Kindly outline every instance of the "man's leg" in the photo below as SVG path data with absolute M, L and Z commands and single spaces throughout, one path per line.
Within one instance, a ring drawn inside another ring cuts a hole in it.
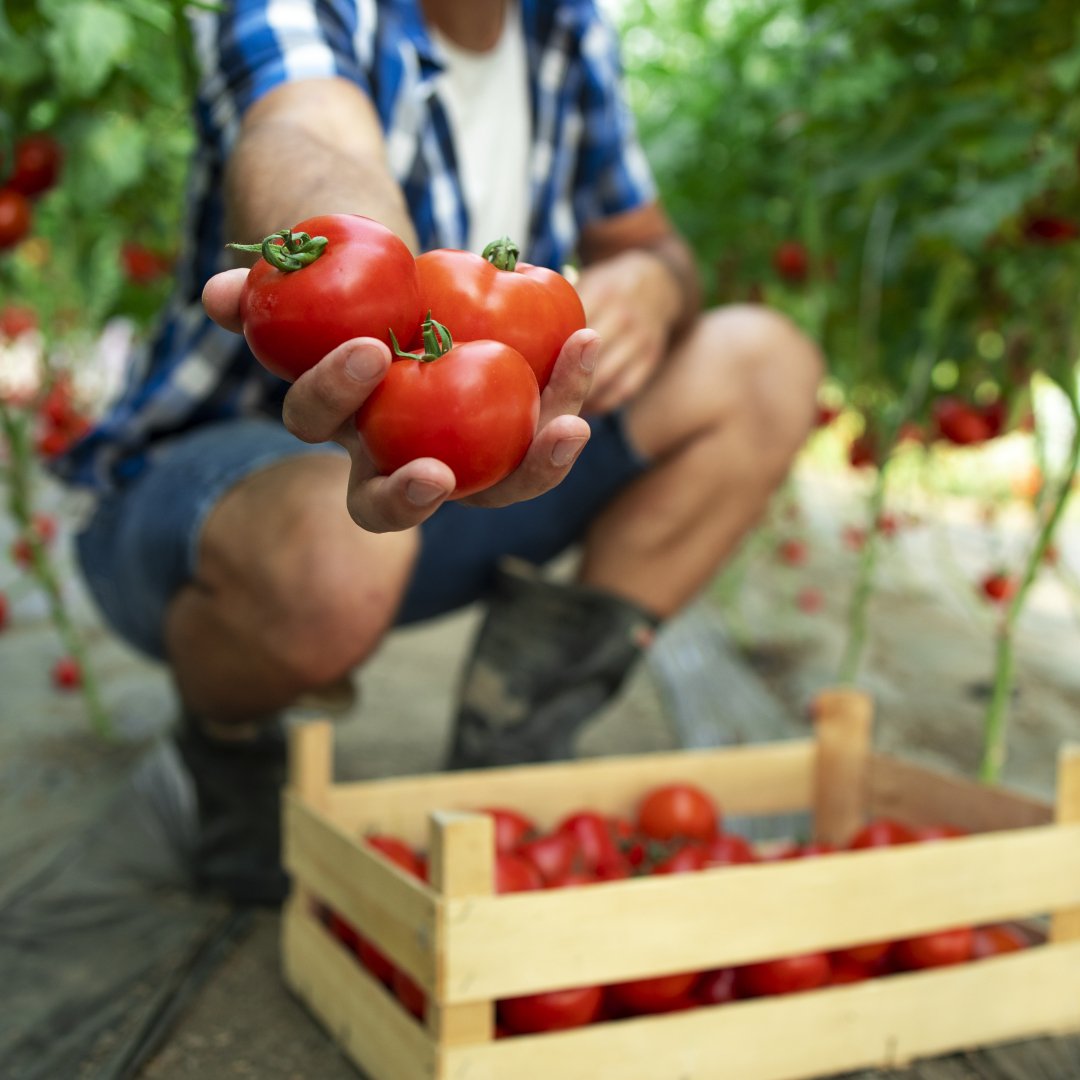
M 302 693 L 336 681 L 371 654 L 392 622 L 415 556 L 416 538 L 410 533 L 375 535 L 357 528 L 344 507 L 348 462 L 335 454 L 287 458 L 251 474 L 227 491 L 210 513 L 202 533 L 195 579 L 180 590 L 167 611 L 165 643 L 185 714 L 176 743 L 193 783 L 200 824 L 194 870 L 196 884 L 244 902 L 273 903 L 282 898 L 286 882 L 280 866 L 279 798 L 286 771 L 285 741 L 276 715 Z
M 812 426 L 822 365 L 817 349 L 786 319 L 759 307 L 721 309 L 703 316 L 675 348 L 656 377 L 626 412 L 629 440 L 652 466 L 618 493 L 593 521 L 585 535 L 578 583 L 571 585 L 547 582 L 511 570 L 503 573 L 466 670 L 449 765 L 458 768 L 569 756 L 577 731 L 619 688 L 650 638 L 650 629 L 685 606 L 708 583 L 762 515 Z

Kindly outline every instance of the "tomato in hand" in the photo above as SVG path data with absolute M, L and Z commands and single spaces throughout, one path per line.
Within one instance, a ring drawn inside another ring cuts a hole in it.
M 376 468 L 386 476 L 416 458 L 429 457 L 443 461 L 453 472 L 457 483 L 450 497 L 455 500 L 481 491 L 501 481 L 521 463 L 535 435 L 541 401 L 533 371 L 514 348 L 494 340 L 469 341 L 455 346 L 441 325 L 428 320 L 425 325 L 425 351 L 420 357 L 401 352 L 356 415 L 356 428 Z
M 603 1005 L 604 993 L 600 986 L 587 986 L 539 993 L 504 999 L 498 1002 L 497 1010 L 500 1023 L 512 1032 L 526 1034 L 572 1029 L 591 1023 L 599 1017 Z
M 518 261 L 519 249 L 506 237 L 489 244 L 481 255 L 466 251 L 439 249 L 422 254 L 415 260 L 422 306 L 448 327 L 456 341 L 493 339 L 511 346 L 523 355 L 535 373 L 540 391 L 546 386 L 563 345 L 573 332 L 586 326 L 584 307 L 574 287 L 558 272 Z
M 333 214 L 314 217 L 266 238 L 260 245 L 228 245 L 236 250 L 261 252 L 262 256 L 252 267 L 241 294 L 240 311 L 244 336 L 253 354 L 269 371 L 291 382 L 343 342 L 358 337 L 375 337 L 390 346 L 393 336 L 402 341 L 410 341 L 423 320 L 413 254 L 395 233 L 370 218 L 348 214 Z
M 645 836 L 659 840 L 682 838 L 708 842 L 718 833 L 720 816 L 717 806 L 711 797 L 699 787 L 686 783 L 674 783 L 655 788 L 647 792 L 638 809 L 638 828 Z
M 1 188 L 0 193 L 0 250 L 12 247 L 21 241 L 29 232 L 32 219 L 32 211 L 28 199 L 21 193 L 10 188 Z

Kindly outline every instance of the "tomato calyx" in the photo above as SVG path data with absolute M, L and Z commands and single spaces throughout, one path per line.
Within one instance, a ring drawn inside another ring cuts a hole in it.
M 432 318 L 430 311 L 421 327 L 424 351 L 419 354 L 402 350 L 392 330 L 390 330 L 391 345 L 394 356 L 399 359 L 409 359 L 424 363 L 430 363 L 449 353 L 454 346 L 452 335 L 446 326 Z
M 515 271 L 520 255 L 520 248 L 508 236 L 504 236 L 487 244 L 481 253 L 482 257 L 498 269 L 511 272 Z
M 311 264 L 322 255 L 328 244 L 328 239 L 323 236 L 312 236 L 305 232 L 294 234 L 291 228 L 285 228 L 264 238 L 260 244 L 246 245 L 234 243 L 228 243 L 227 247 L 234 250 L 261 254 L 264 260 L 276 269 L 286 273 L 297 271 Z

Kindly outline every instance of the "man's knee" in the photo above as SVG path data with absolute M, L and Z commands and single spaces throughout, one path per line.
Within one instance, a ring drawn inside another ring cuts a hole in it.
M 753 442 L 763 466 L 782 477 L 812 429 L 816 413 L 816 393 L 825 369 L 821 351 L 790 319 L 775 311 L 762 306 L 743 305 L 712 310 L 703 314 L 695 331 L 708 339 L 703 354 L 713 349 L 726 357 L 724 378 L 731 380 L 731 394 L 724 393 L 725 409 L 719 423 L 739 422 Z

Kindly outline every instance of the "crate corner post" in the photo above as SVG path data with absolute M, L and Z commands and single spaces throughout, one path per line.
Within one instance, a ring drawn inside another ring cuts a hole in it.
M 1055 822 L 1060 825 L 1071 825 L 1080 824 L 1080 743 L 1069 743 L 1062 746 L 1058 756 L 1057 779 L 1057 791 L 1055 807 Z M 1054 912 L 1051 921 L 1050 938 L 1055 943 L 1080 940 L 1080 907 Z
M 452 925 L 460 910 L 454 903 L 474 897 L 491 896 L 495 891 L 495 853 L 494 822 L 489 814 L 463 811 L 433 811 L 429 817 L 429 880 L 441 899 L 435 945 L 437 998 L 449 996 L 449 983 L 457 974 L 451 943 Z M 441 1051 L 452 1047 L 490 1042 L 494 1039 L 495 1003 L 491 1000 L 448 1002 L 429 998 L 426 1019 L 429 1032 Z
M 811 705 L 817 751 L 814 785 L 814 835 L 815 841 L 844 846 L 865 819 L 867 803 L 867 777 L 872 739 L 873 703 L 869 694 L 850 688 L 837 688 L 817 692 Z
M 333 774 L 333 726 L 329 720 L 303 721 L 290 729 L 288 735 L 288 791 L 310 806 L 320 810 L 325 808 Z

